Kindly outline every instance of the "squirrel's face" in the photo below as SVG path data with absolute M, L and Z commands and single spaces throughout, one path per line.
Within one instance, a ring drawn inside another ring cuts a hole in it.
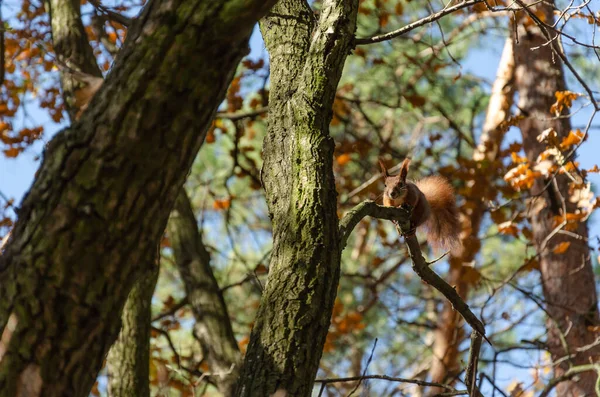
M 391 200 L 402 200 L 406 196 L 407 192 L 407 187 L 405 181 L 404 181 L 397 177 L 390 177 L 385 180 L 386 187 L 384 192 Z

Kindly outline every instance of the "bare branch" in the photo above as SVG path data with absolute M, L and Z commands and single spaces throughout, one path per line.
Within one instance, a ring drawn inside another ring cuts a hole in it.
M 133 23 L 133 19 L 114 11 L 107 7 L 102 5 L 99 0 L 89 0 L 90 4 L 91 4 L 99 11 L 106 15 L 109 19 L 122 25 L 128 27 Z
M 409 228 L 402 228 L 402 224 L 400 227 L 405 238 L 413 264 L 413 269 L 422 280 L 429 284 L 440 292 L 451 302 L 453 306 L 463 317 L 467 323 L 483 337 L 487 340 L 485 337 L 485 328 L 481 322 L 470 309 L 469 307 L 459 295 L 454 288 L 447 283 L 429 267 L 427 263 L 423 257 L 415 234 L 409 234 L 403 230 L 409 231 Z
M 152 318 L 151 322 L 155 322 L 161 320 L 166 317 L 168 317 L 175 314 L 177 311 L 185 306 L 189 303 L 188 297 L 186 296 L 181 300 L 177 303 L 175 304 L 169 309 L 161 313 L 160 313 L 153 318 Z
M 482 336 L 477 331 L 473 330 L 471 334 L 471 344 L 469 352 L 469 358 L 467 366 L 465 373 L 465 383 L 469 392 L 469 396 L 483 397 L 483 396 L 476 386 L 476 380 L 479 357 L 482 341 Z
M 433 386 L 442 388 L 449 391 L 451 393 L 457 393 L 455 395 L 467 395 L 469 391 L 463 390 L 457 390 L 450 386 L 445 384 L 423 381 L 416 379 L 411 379 L 387 376 L 388 375 L 366 375 L 362 376 L 358 376 L 341 378 L 330 378 L 316 379 L 314 383 L 320 383 L 324 384 L 346 382 L 352 382 L 360 380 L 377 379 L 390 381 L 395 382 L 414 384 L 420 386 L 429 387 Z
M 254 118 L 260 115 L 266 114 L 268 111 L 268 107 L 264 106 L 266 107 L 261 107 L 250 111 L 244 112 L 236 112 L 232 113 L 224 112 L 217 112 L 215 117 L 221 119 L 225 119 L 233 121 L 237 121 L 246 118 Z
M 548 396 L 553 389 L 560 383 L 571 379 L 577 375 L 584 372 L 591 371 L 597 371 L 600 380 L 600 364 L 587 364 L 573 367 L 568 370 L 565 374 L 556 378 L 552 379 L 540 394 L 539 397 L 544 397 Z M 597 395 L 600 395 L 600 381 L 596 383 L 596 390 Z
M 397 30 L 387 33 L 367 38 L 359 38 L 355 40 L 355 45 L 363 45 L 381 42 L 400 36 L 422 26 L 435 21 L 445 16 L 461 9 L 469 7 L 484 1 L 482 0 L 469 0 L 460 3 L 453 6 L 447 7 L 440 11 L 405 26 Z

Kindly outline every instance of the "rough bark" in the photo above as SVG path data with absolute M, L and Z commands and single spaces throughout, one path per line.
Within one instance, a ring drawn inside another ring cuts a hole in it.
M 528 213 L 532 226 L 533 240 L 539 255 L 543 289 L 549 317 L 547 321 L 548 334 L 547 341 L 553 360 L 562 360 L 555 366 L 555 376 L 562 376 L 570 367 L 600 361 L 600 347 L 579 349 L 593 342 L 596 336 L 587 327 L 600 324 L 598 314 L 597 299 L 588 243 L 588 230 L 586 222 L 581 222 L 573 233 L 558 233 L 550 236 L 555 226 L 553 217 L 563 215 L 563 205 L 569 214 L 576 212 L 576 203 L 569 201 L 569 179 L 565 174 L 556 176 L 555 184 L 549 179 L 537 178 L 530 192 L 538 197 L 533 197 Z M 518 28 L 518 42 L 515 47 L 516 87 L 519 94 L 519 107 L 526 117 L 520 124 L 526 156 L 532 164 L 546 147 L 536 139 L 545 129 L 554 128 L 560 140 L 568 134 L 571 128 L 569 117 L 553 118 L 549 110 L 555 99 L 555 92 L 565 90 L 565 80 L 560 59 L 551 52 L 559 49 L 557 39 L 549 43 L 543 31 L 535 24 L 528 25 L 522 24 Z M 578 381 L 572 380 L 561 383 L 557 386 L 557 395 L 568 397 L 595 395 L 594 386 L 597 375 L 593 372 L 581 373 Z M 530 9 L 539 15 L 543 14 L 546 21 L 553 21 L 553 5 L 549 2 L 538 4 Z M 569 250 L 563 254 L 554 253 L 552 248 L 563 242 L 570 242 Z
M 493 182 L 490 178 L 496 175 L 491 170 L 500 169 L 497 165 L 499 150 L 506 132 L 498 126 L 507 119 L 513 102 L 514 90 L 514 65 L 513 44 L 511 39 L 507 39 L 498 68 L 496 79 L 493 85 L 485 120 L 479 144 L 473 154 L 473 160 L 477 161 L 479 166 L 475 173 L 475 179 L 469 183 L 468 188 L 475 192 L 472 199 L 467 198 L 470 202 L 463 206 L 461 214 L 461 239 L 463 250 L 460 256 L 451 258 L 447 283 L 454 285 L 461 298 L 467 300 L 471 285 L 464 281 L 465 266 L 470 266 L 482 246 L 478 237 L 481 221 L 486 210 L 485 199 L 487 190 L 493 186 Z M 433 355 L 430 376 L 432 382 L 441 383 L 454 379 L 460 373 L 459 348 L 465 336 L 462 326 L 462 318 L 455 310 L 450 302 L 445 302 L 434 333 Z M 445 391 L 440 388 L 432 388 L 428 395 L 434 395 Z
M 56 396 L 87 396 L 109 347 L 116 338 L 120 325 L 120 314 L 133 283 L 151 263 L 143 261 L 157 245 L 164 229 L 170 210 L 240 59 L 247 51 L 248 39 L 254 24 L 275 1 L 249 1 L 233 0 L 220 2 L 191 0 L 162 1 L 151 0 L 128 32 L 128 37 L 112 71 L 78 122 L 58 134 L 48 145 L 41 168 L 31 189 L 23 201 L 12 235 L 0 260 L 0 332 L 10 318 L 16 318 L 16 326 L 0 365 L 0 396 L 18 396 L 33 390 L 33 395 Z
M 123 310 L 122 317 L 122 328 L 116 341 L 112 346 L 107 357 L 108 383 L 108 396 L 113 397 L 150 397 L 149 378 L 151 311 L 151 302 L 158 276 L 158 265 L 148 270 L 133 286 Z M 150 259 L 156 261 L 156 258 Z
M 329 325 L 339 279 L 340 250 L 334 178 L 332 169 L 334 144 L 328 129 L 332 114 L 332 104 L 345 59 L 349 52 L 356 25 L 357 1 L 323 1 L 319 22 L 315 21 L 314 15 L 305 0 L 281 0 L 261 22 L 261 28 L 270 57 L 272 74 L 269 104 L 269 124 L 263 151 L 264 162 L 262 175 L 273 228 L 273 248 L 268 281 L 264 291 L 243 367 L 238 389 L 238 396 L 309 396 L 311 392 Z
M 224 299 L 210 266 L 210 256 L 203 243 L 189 199 L 183 188 L 176 200 L 175 206 L 168 223 L 168 233 L 175 257 L 176 263 L 183 280 L 189 302 L 196 320 L 195 332 L 200 342 L 212 377 L 220 392 L 227 396 L 233 395 L 235 390 L 235 383 L 239 375 L 241 356 L 237 342 L 234 336 Z
M 66 108 L 71 120 L 75 120 L 78 110 L 75 92 L 83 88 L 87 83 L 80 78 L 74 77 L 78 73 L 102 78 L 102 74 L 96 62 L 92 49 L 90 45 L 81 19 L 80 0 L 46 0 L 51 22 L 53 47 L 58 61 L 61 67 L 61 82 Z

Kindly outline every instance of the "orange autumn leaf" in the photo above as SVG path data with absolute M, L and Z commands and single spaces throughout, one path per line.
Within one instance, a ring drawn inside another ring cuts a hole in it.
M 413 94 L 415 95 L 405 95 L 404 97 L 413 107 L 418 108 L 422 107 L 426 102 L 426 98 L 417 94 Z
M 506 173 L 503 179 L 508 182 L 515 190 L 519 191 L 524 188 L 528 189 L 532 187 L 534 182 L 536 178 L 542 175 L 541 172 L 532 170 L 530 169 L 529 164 L 519 164 L 517 167 L 513 168 Z
M 535 270 L 539 270 L 540 268 L 540 264 L 537 258 L 535 257 L 531 257 L 533 258 L 526 259 L 526 260 L 525 264 L 520 267 L 517 272 L 531 272 Z
M 526 239 L 531 240 L 533 239 L 533 234 L 532 230 L 527 227 L 524 227 L 521 232 Z
M 379 26 L 383 28 L 384 27 L 389 23 L 389 19 L 390 15 L 388 12 L 384 11 L 382 11 L 379 16 Z
M 563 170 L 561 170 L 561 173 L 567 172 L 571 172 L 577 169 L 579 165 L 579 163 L 577 162 L 570 161 L 563 166 Z
M 591 169 L 585 170 L 589 173 L 600 173 L 600 169 L 597 164 L 595 165 Z
M 363 58 L 365 58 L 366 54 L 366 51 L 363 49 L 359 47 L 356 47 L 353 52 L 354 54 Z
M 13 158 L 17 157 L 23 150 L 22 148 L 16 147 L 12 147 L 4 150 L 3 151 L 6 157 Z
M 372 264 L 373 268 L 378 268 L 381 264 L 385 262 L 385 260 L 383 258 L 379 257 L 375 257 L 372 261 L 371 266 Z
M 263 274 L 267 274 L 268 272 L 268 271 L 267 267 L 263 264 L 259 264 L 259 265 L 255 267 L 254 272 L 255 274 L 259 275 Z
M 528 161 L 528 159 L 524 157 L 520 156 L 515 152 L 512 152 L 511 154 L 511 158 L 514 163 L 527 163 Z
M 518 228 L 512 221 L 508 221 L 498 225 L 498 229 L 499 233 L 516 237 L 518 236 Z
M 199 369 L 203 372 L 208 372 L 209 370 L 210 369 L 208 364 L 207 361 L 202 361 L 202 362 L 199 367 Z M 239 346 L 239 343 L 238 344 Z
M 216 140 L 214 132 L 214 128 L 211 128 L 207 133 L 205 140 L 206 143 L 210 144 L 215 142 Z
M 238 342 L 238 346 L 239 348 L 241 353 L 244 354 L 246 351 L 247 347 L 249 343 L 249 337 L 247 335 Z
M 568 249 L 571 243 L 572 242 L 561 242 L 554 247 L 553 252 L 553 253 L 557 254 L 561 254 L 566 252 Z
M 98 381 L 96 381 L 93 386 L 91 391 L 90 392 L 91 395 L 96 396 L 100 396 L 100 392 L 98 388 Z
M 351 158 L 349 154 L 347 153 L 341 155 L 336 158 L 336 162 L 341 166 L 343 166 L 350 162 L 351 160 Z
M 220 210 L 227 209 L 229 208 L 231 203 L 231 199 L 225 199 L 221 200 L 215 200 L 213 204 L 213 208 L 216 210 Z
M 114 32 L 108 32 L 108 39 L 112 44 L 116 44 L 117 40 L 117 34 Z
M 569 132 L 568 136 L 563 139 L 560 144 L 560 149 L 564 150 L 574 145 L 578 144 L 584 139 L 585 135 L 583 132 L 578 129 L 578 130 Z
M 571 108 L 573 100 L 580 96 L 580 94 L 569 91 L 556 91 L 555 94 L 556 102 L 552 105 L 550 109 L 550 113 L 554 114 L 555 116 L 559 116 L 562 112 L 564 108 Z
M 398 1 L 395 6 L 395 13 L 398 15 L 402 15 L 404 11 L 403 5 L 401 1 Z
M 370 9 L 362 6 L 360 6 L 357 13 L 365 15 L 370 15 L 371 11 Z
M 569 222 L 578 222 L 584 219 L 587 215 L 588 214 L 582 213 L 567 213 L 563 216 L 564 215 L 558 215 L 554 217 L 554 227 L 556 227 L 561 223 L 564 221 Z

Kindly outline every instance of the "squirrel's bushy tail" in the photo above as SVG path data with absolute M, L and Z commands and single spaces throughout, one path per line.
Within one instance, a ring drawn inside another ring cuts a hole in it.
M 424 225 L 427 236 L 427 241 L 436 248 L 442 248 L 446 250 L 450 250 L 453 256 L 459 256 L 462 250 L 462 246 L 459 235 L 461 229 L 459 219 L 454 190 L 450 183 L 444 178 L 440 176 L 430 176 L 415 183 L 419 189 L 425 195 L 430 207 L 430 215 Z

